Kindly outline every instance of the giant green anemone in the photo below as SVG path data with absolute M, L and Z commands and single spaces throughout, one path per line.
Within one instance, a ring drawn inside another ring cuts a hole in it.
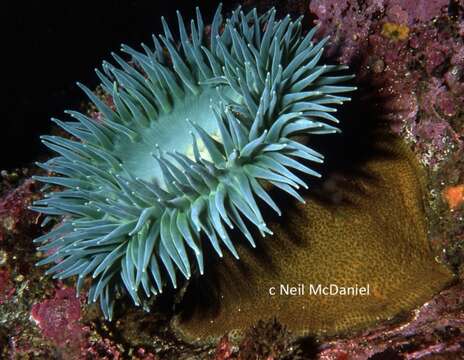
M 316 43 L 312 41 L 317 27 L 304 34 L 301 18 L 291 22 L 290 15 L 278 21 L 274 8 L 259 16 L 255 9 L 245 14 L 239 7 L 223 21 L 220 5 L 207 32 L 199 9 L 188 33 L 181 15 L 177 14 L 180 40 L 176 40 L 163 18 L 164 35 L 153 36 L 154 49 L 142 44 L 143 53 L 123 44 L 122 51 L 131 57 L 128 61 L 113 53 L 117 66 L 104 62 L 101 71 L 96 71 L 106 95 L 99 97 L 83 85 L 79 84 L 101 114 L 99 122 L 77 111 L 67 111 L 74 121 L 52 120 L 71 137 L 43 136 L 43 143 L 59 155 L 40 165 L 51 176 L 36 176 L 37 180 L 46 183 L 44 199 L 35 202 L 32 209 L 47 215 L 46 222 L 56 217 L 60 222 L 52 231 L 34 240 L 42 251 L 54 251 L 37 265 L 54 264 L 46 273 L 61 279 L 77 275 L 77 290 L 81 289 L 87 276 L 92 278 L 88 296 L 89 302 L 99 301 L 105 317 L 111 320 L 116 293 L 128 293 L 136 305 L 142 305 L 150 296 L 161 293 L 167 281 L 176 287 L 178 275 L 188 279 L 195 273 L 203 274 L 204 246 L 211 246 L 220 258 L 225 248 L 239 258 L 229 231 L 234 228 L 254 247 L 254 234 L 271 235 L 258 204 L 266 204 L 280 214 L 279 208 L 268 193 L 269 186 L 278 188 L 304 202 L 298 190 L 307 186 L 302 175 L 321 176 L 308 165 L 322 162 L 324 157 L 300 140 L 308 135 L 328 134 L 337 132 L 334 106 L 350 99 L 338 94 L 351 91 L 353 87 L 336 85 L 353 77 L 337 73 L 345 66 L 319 64 L 327 38 Z

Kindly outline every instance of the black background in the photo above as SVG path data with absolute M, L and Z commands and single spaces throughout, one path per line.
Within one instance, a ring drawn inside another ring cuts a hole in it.
M 164 15 L 173 28 L 176 24 L 175 10 L 180 9 L 185 19 L 189 19 L 194 15 L 196 6 L 200 6 L 206 24 L 211 19 L 220 1 L 200 0 L 196 1 L 174 0 L 163 1 L 155 0 L 131 1 L 95 1 L 91 2 L 73 1 L 54 1 L 6 2 L 1 9 L 2 60 L 1 81 L 3 86 L 0 140 L 0 169 L 11 170 L 15 168 L 28 165 L 47 150 L 39 142 L 39 135 L 49 133 L 52 125 L 50 117 L 63 118 L 64 109 L 79 109 L 86 97 L 74 83 L 79 81 L 92 88 L 97 85 L 98 81 L 93 69 L 100 66 L 104 59 L 111 61 L 110 51 L 118 51 L 121 43 L 125 43 L 137 49 L 142 41 L 151 46 L 151 33 L 161 33 L 160 17 Z M 226 9 L 233 6 L 233 1 L 222 1 Z

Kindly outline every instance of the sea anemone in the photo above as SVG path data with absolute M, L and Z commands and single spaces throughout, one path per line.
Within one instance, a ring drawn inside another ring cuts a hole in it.
M 322 163 L 323 156 L 298 139 L 306 135 L 334 133 L 340 131 L 329 123 L 337 123 L 332 106 L 350 99 L 337 94 L 354 90 L 354 87 L 335 85 L 353 77 L 337 73 L 345 66 L 319 64 L 327 38 L 313 44 L 316 27 L 303 35 L 302 18 L 292 22 L 289 15 L 277 21 L 275 8 L 260 16 L 255 9 L 245 14 L 239 7 L 224 22 L 220 5 L 207 32 L 199 9 L 188 34 L 181 15 L 177 12 L 180 41 L 176 41 L 167 23 L 162 19 L 164 35 L 153 36 L 154 50 L 143 44 L 144 54 L 122 44 L 122 51 L 130 55 L 130 62 L 113 53 L 117 66 L 104 62 L 101 71 L 96 70 L 107 102 L 86 87 L 78 83 L 99 111 L 100 122 L 76 111 L 66 111 L 75 121 L 52 120 L 73 137 L 42 136 L 43 143 L 60 155 L 38 166 L 49 172 L 51 176 L 35 176 L 36 180 L 46 183 L 44 199 L 35 202 L 31 208 L 47 216 L 45 222 L 57 217 L 61 222 L 54 229 L 33 241 L 40 243 L 39 250 L 51 252 L 37 265 L 54 264 L 47 272 L 60 280 L 78 274 L 77 289 L 81 289 L 87 276 L 92 278 L 88 298 L 90 303 L 98 300 L 105 317 L 111 320 L 116 294 L 127 291 L 136 305 L 142 305 L 149 296 L 161 293 L 167 278 L 176 288 L 178 272 L 188 280 L 193 272 L 203 274 L 203 248 L 207 242 L 221 258 L 223 245 L 238 259 L 238 255 L 227 228 L 238 230 L 254 248 L 255 241 L 248 227 L 251 223 L 262 236 L 273 233 L 266 225 L 258 204 L 258 199 L 280 214 L 279 208 L 268 193 L 269 186 L 278 188 L 304 202 L 297 190 L 308 186 L 296 171 L 306 175 L 319 176 L 306 162 Z

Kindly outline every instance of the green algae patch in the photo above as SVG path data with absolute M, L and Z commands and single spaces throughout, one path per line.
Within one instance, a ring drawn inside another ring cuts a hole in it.
M 344 185 L 324 200 L 316 191 L 306 195 L 306 204 L 293 205 L 289 201 L 284 216 L 271 223 L 274 236 L 263 238 L 255 251 L 244 245 L 239 248 L 240 262 L 228 256 L 216 264 L 210 264 L 209 274 L 189 284 L 181 307 L 183 312 L 173 321 L 174 328 L 188 341 L 204 341 L 229 333 L 238 335 L 261 319 L 275 317 L 296 335 L 332 336 L 350 331 L 362 330 L 379 322 L 392 319 L 426 302 L 453 279 L 452 273 L 436 261 L 429 244 L 423 198 L 425 189 L 424 178 L 413 153 L 398 139 L 390 138 L 375 145 L 379 154 L 363 164 L 358 175 L 344 180 Z

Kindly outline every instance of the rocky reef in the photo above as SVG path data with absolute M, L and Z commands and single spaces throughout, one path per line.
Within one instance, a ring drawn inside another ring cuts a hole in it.
M 364 324 L 359 332 L 340 335 L 334 338 L 316 337 L 295 338 L 299 331 L 281 324 L 272 314 L 254 314 L 240 340 L 235 342 L 235 334 L 224 332 L 214 344 L 194 345 L 179 338 L 171 325 L 172 318 L 182 306 L 182 295 L 190 296 L 188 286 L 177 293 L 169 293 L 157 300 L 149 314 L 125 304 L 118 308 L 113 322 L 105 322 L 96 306 L 84 306 L 85 296 L 76 297 L 72 281 L 62 282 L 45 277 L 34 265 L 43 255 L 37 254 L 31 240 L 43 232 L 39 225 L 43 219 L 27 210 L 27 206 L 40 197 L 39 186 L 29 177 L 38 171 L 35 167 L 2 171 L 0 182 L 0 357 L 8 359 L 322 359 L 458 359 L 464 357 L 464 222 L 464 0 L 323 0 L 297 1 L 245 0 L 243 4 L 264 10 L 274 5 L 281 14 L 304 15 L 306 26 L 321 24 L 318 36 L 331 35 L 326 54 L 328 61 L 341 62 L 350 65 L 356 73 L 359 90 L 353 102 L 340 115 L 345 135 L 337 141 L 332 153 L 341 152 L 365 165 L 366 145 L 375 144 L 368 130 L 363 137 L 358 134 L 361 129 L 386 128 L 400 138 L 421 167 L 425 205 L 416 215 L 424 224 L 422 240 L 429 248 L 430 264 L 440 263 L 455 273 L 455 283 L 432 298 L 421 297 L 413 304 L 418 307 L 412 312 L 395 309 L 389 322 Z M 343 197 L 337 190 L 347 169 L 344 158 L 329 154 L 326 181 L 319 183 L 311 206 L 316 208 L 328 193 L 331 201 L 340 202 Z M 413 281 L 418 284 L 430 284 L 436 264 L 419 273 Z M 384 265 L 385 278 L 389 278 L 388 259 L 378 258 Z M 414 267 L 417 263 L 413 255 L 403 258 Z M 335 307 L 342 319 L 345 314 L 343 309 Z M 381 201 L 380 191 L 372 201 Z M 411 295 L 404 288 L 404 299 Z

